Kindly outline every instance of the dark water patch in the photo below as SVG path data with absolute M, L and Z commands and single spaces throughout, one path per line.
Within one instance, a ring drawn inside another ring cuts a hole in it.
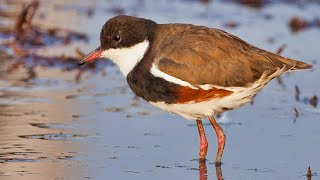
M 142 111 L 138 112 L 138 115 L 143 116 L 147 116 L 151 114 L 150 112 Z
M 3 104 L 8 106 L 3 106 L 4 108 L 12 106 L 12 104 L 28 102 L 26 103 L 46 103 L 50 102 L 48 98 L 38 97 L 27 94 L 17 92 L 3 91 L 2 92 L 1 96 L 0 94 L 0 99 L 3 99 L 7 101 L 9 103 L 7 104 Z
M 181 168 L 189 168 L 189 166 L 184 165 L 180 165 L 177 163 L 175 163 L 174 167 Z
M 19 155 L 26 156 L 32 154 L 37 154 L 40 152 L 31 151 L 28 151 L 24 152 L 12 152 L 0 153 L 0 157 L 4 157 L 14 155 Z
M 132 118 L 133 116 L 129 114 L 124 117 L 128 118 Z
M 67 99 L 74 99 L 80 96 L 78 95 L 68 95 L 64 97 Z
M 109 112 L 121 112 L 125 111 L 125 109 L 120 107 L 107 107 L 109 108 L 104 108 L 104 110 L 102 111 Z
M 16 147 L 14 147 L 8 146 L 10 147 L 6 146 L 5 147 L 1 147 L 1 149 L 7 150 L 8 149 L 12 149 Z
M 37 158 L 38 160 L 47 159 L 48 159 L 48 157 L 42 156 L 41 156 Z
M 0 156 L 0 163 L 11 162 L 33 162 L 37 160 L 29 157 L 32 156 L 36 154 L 39 154 L 39 152 L 29 151 L 31 152 L 11 152 L 1 153 Z
M 8 104 L 0 104 L 0 108 L 6 108 L 11 106 Z
M 63 160 L 68 160 L 73 158 L 75 156 L 66 155 L 64 156 L 56 156 L 56 159 Z
M 148 132 L 143 134 L 145 135 L 143 136 L 163 136 L 163 134 L 162 133 L 158 133 Z
M 171 168 L 171 167 L 163 165 L 157 165 L 154 167 L 158 168 L 167 169 Z
M 36 127 L 40 128 L 53 129 L 71 129 L 71 127 L 65 124 L 57 123 L 30 123 L 30 125 Z
M 127 170 L 123 172 L 130 173 L 136 173 L 134 174 L 142 173 L 138 171 L 129 170 Z
M 94 178 L 89 176 L 85 176 L 81 178 L 88 179 L 92 179 Z
M 30 110 L 32 111 L 23 112 L 24 115 L 36 115 L 40 114 L 41 111 Z
M 196 159 L 192 159 L 189 161 L 195 162 L 193 161 L 199 162 L 199 159 L 197 158 Z
M 107 93 L 97 93 L 92 96 L 96 97 L 99 97 L 110 96 L 110 92 L 105 92 Z
M 0 171 L 0 176 L 10 176 L 8 175 L 7 175 L 4 173 Z
M 182 168 L 187 168 L 189 166 L 179 165 L 175 165 L 175 167 Z
M 116 156 L 112 156 L 110 157 L 109 158 L 109 159 L 113 159 L 113 160 L 121 158 Z
M 17 143 L 18 144 L 12 144 L 12 146 L 19 147 L 23 147 L 24 145 L 25 144 L 21 144 Z
M 284 134 L 280 135 L 280 137 L 292 137 L 294 135 L 290 134 Z
M 299 86 L 297 85 L 295 85 L 295 99 L 298 103 L 300 100 L 300 96 L 301 92 Z
M 0 115 L 0 116 L 9 117 L 15 117 L 24 116 L 24 114 L 19 114 L 13 113 L 15 114 L 11 113 L 5 113 L 1 112 Z
M 26 135 L 21 135 L 17 137 L 29 139 L 33 139 L 50 140 L 75 140 L 81 138 L 89 136 L 85 134 L 81 134 L 63 133 L 53 133 L 49 134 L 42 134 Z
M 82 115 L 75 114 L 71 116 L 73 117 L 71 118 L 78 118 Z
M 199 168 L 187 168 L 187 170 L 194 171 L 199 171 Z
M 35 162 L 38 160 L 34 159 L 22 158 L 0 158 L 0 163 L 15 162 Z
M 128 149 L 142 149 L 136 146 L 130 145 L 132 146 L 127 146 Z
M 246 170 L 257 172 L 273 172 L 274 170 L 273 169 L 265 168 L 250 168 Z
M 294 112 L 294 121 L 292 122 L 296 123 L 296 122 L 299 117 L 299 112 L 297 108 L 295 107 L 293 108 Z
M 235 21 L 232 20 L 227 22 L 224 24 L 224 27 L 229 28 L 231 29 L 236 28 L 239 26 L 239 23 Z

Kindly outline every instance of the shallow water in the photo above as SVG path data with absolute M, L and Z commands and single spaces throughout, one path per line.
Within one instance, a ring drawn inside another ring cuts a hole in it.
M 72 54 L 74 47 L 78 46 L 88 52 L 98 45 L 98 33 L 105 20 L 121 12 L 153 19 L 160 23 L 183 22 L 221 28 L 236 35 L 257 46 L 275 52 L 283 43 L 288 45 L 282 54 L 314 64 L 314 70 L 287 74 L 282 77 L 284 86 L 274 80 L 255 98 L 254 103 L 224 114 L 218 119 L 227 136 L 227 141 L 221 169 L 216 169 L 214 162 L 216 150 L 215 134 L 209 123 L 204 124 L 209 144 L 209 150 L 206 163 L 198 163 L 198 153 L 199 139 L 195 122 L 185 120 L 178 116 L 169 114 L 156 109 L 133 95 L 126 83 L 125 79 L 115 66 L 106 65 L 105 71 L 89 71 L 82 74 L 80 82 L 74 81 L 77 71 L 65 71 L 58 67 L 45 67 L 39 66 L 35 68 L 37 77 L 28 81 L 20 80 L 27 75 L 26 70 L 22 67 L 10 74 L 0 69 L 0 179 L 186 179 L 229 179 L 307 179 L 307 168 L 311 167 L 313 174 L 312 180 L 319 179 L 320 163 L 320 128 L 320 109 L 309 104 L 310 98 L 315 95 L 319 96 L 319 46 L 320 28 L 313 27 L 297 33 L 291 33 L 287 23 L 293 15 L 298 15 L 310 20 L 320 17 L 319 4 L 294 5 L 278 3 L 272 3 L 260 9 L 251 9 L 237 4 L 218 1 L 208 4 L 203 4 L 196 1 L 131 1 L 127 4 L 122 1 L 90 1 L 89 7 L 93 7 L 94 11 L 92 16 L 86 16 L 88 1 L 69 1 L 65 3 L 45 4 L 42 10 L 47 12 L 46 22 L 38 18 L 36 23 L 50 23 L 88 33 L 90 42 L 77 41 L 64 46 L 58 45 L 34 49 L 35 53 L 50 54 Z M 300 102 L 295 99 L 295 85 L 300 89 Z M 225 27 L 225 24 L 231 21 L 238 23 L 236 28 Z M 57 21 L 57 16 L 65 17 L 63 21 Z

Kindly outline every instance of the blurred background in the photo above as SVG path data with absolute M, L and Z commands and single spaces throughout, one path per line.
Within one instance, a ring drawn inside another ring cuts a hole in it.
M 61 1 L 39 0 L 0 0 L 0 179 L 174 179 L 222 179 L 271 179 L 319 179 L 320 165 L 320 110 L 318 104 L 320 84 L 319 60 L 320 56 L 320 0 L 127 0 L 67 0 Z M 214 165 L 216 145 L 215 135 L 210 125 L 205 123 L 209 146 L 208 162 L 202 164 L 198 164 L 198 132 L 194 122 L 157 110 L 135 96 L 128 87 L 125 79 L 116 67 L 110 61 L 102 60 L 77 68 L 77 60 L 98 46 L 101 27 L 107 19 L 120 14 L 149 18 L 159 23 L 188 23 L 223 29 L 260 48 L 315 65 L 312 70 L 287 74 L 273 81 L 255 98 L 254 102 L 242 108 L 217 116 L 227 136 L 227 142 L 222 166 L 218 173 Z

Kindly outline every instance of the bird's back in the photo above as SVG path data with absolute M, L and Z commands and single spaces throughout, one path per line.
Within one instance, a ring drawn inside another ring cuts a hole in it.
M 209 84 L 229 87 L 236 86 L 234 87 L 244 86 L 249 83 L 252 83 L 260 79 L 263 74 L 271 75 L 279 68 L 285 67 L 285 71 L 304 69 L 308 69 L 313 67 L 307 63 L 283 57 L 251 45 L 237 37 L 219 29 L 210 28 L 199 26 L 180 24 L 167 24 L 165 25 L 158 25 L 160 33 L 157 34 L 160 36 L 155 38 L 155 43 L 163 43 L 157 47 L 162 51 L 158 51 L 156 63 L 160 70 L 170 75 L 195 85 Z

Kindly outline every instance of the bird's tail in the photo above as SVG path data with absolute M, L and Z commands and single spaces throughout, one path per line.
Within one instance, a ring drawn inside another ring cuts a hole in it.
M 313 65 L 303 62 L 295 60 L 292 60 L 295 62 L 295 66 L 290 70 L 292 71 L 299 70 L 310 69 L 314 66 Z
M 290 66 L 287 67 L 291 67 L 286 71 L 295 71 L 300 70 L 311 69 L 313 66 L 310 64 L 300 61 L 288 58 L 282 57 L 280 60 L 286 64 Z

